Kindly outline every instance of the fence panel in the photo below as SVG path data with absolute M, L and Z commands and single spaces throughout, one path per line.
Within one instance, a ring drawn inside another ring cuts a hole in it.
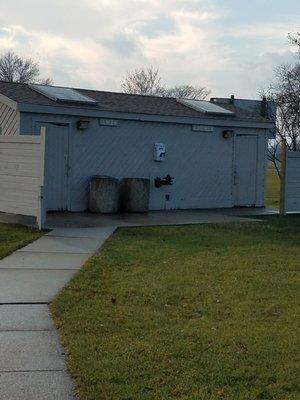
M 289 150 L 286 155 L 286 161 L 285 184 L 285 212 L 300 212 L 300 151 L 291 152 Z
M 43 199 L 44 176 L 45 158 L 45 128 L 41 128 L 41 135 L 24 135 L 0 136 L 0 211 L 8 213 L 17 214 L 36 217 L 38 226 L 41 230 L 44 226 L 45 220 L 45 211 Z

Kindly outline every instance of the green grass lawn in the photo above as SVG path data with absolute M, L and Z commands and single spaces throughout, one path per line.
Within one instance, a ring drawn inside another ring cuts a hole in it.
M 269 167 L 267 173 L 267 187 L 266 202 L 266 206 L 269 207 L 279 208 L 280 196 L 280 181 L 278 175 L 274 167 Z
M 101 253 L 91 258 L 59 295 L 52 305 L 52 311 L 69 352 L 68 369 L 76 380 L 80 400 L 165 400 L 169 399 L 190 400 L 269 400 L 273 399 L 284 400 L 299 399 L 299 334 L 296 316 L 299 305 L 300 217 L 267 217 L 260 223 L 230 224 L 120 229 L 106 243 Z
M 14 225 L 4 224 L 0 223 L 0 259 L 3 258 L 18 249 L 39 238 L 42 234 L 41 232 L 35 231 L 18 225 Z

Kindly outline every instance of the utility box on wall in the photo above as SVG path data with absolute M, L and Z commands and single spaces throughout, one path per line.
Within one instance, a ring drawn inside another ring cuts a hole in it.
M 154 161 L 160 161 L 160 162 L 165 160 L 166 154 L 165 144 L 161 143 L 155 143 L 154 146 Z

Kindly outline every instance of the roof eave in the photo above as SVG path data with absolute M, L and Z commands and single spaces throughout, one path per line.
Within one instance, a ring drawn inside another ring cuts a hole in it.
M 67 115 L 80 117 L 101 118 L 121 119 L 154 122 L 158 122 L 201 125 L 208 125 L 230 127 L 261 128 L 259 129 L 270 129 L 274 128 L 274 123 L 267 121 L 244 120 L 235 118 L 222 118 L 216 119 L 206 118 L 205 115 L 197 117 L 162 115 L 137 113 L 121 112 L 105 110 L 101 110 L 93 108 L 75 108 L 71 106 L 50 106 L 27 103 L 19 103 L 18 108 L 21 112 L 38 113 L 61 115 Z

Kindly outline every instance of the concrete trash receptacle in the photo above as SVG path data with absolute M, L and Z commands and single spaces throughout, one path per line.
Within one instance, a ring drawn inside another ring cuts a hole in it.
M 125 212 L 148 212 L 149 210 L 150 181 L 150 179 L 142 178 L 124 178 L 121 182 L 120 198 L 121 210 Z
M 89 208 L 92 213 L 114 213 L 118 212 L 119 204 L 119 180 L 115 178 L 106 176 L 92 176 L 90 183 L 90 189 Z

